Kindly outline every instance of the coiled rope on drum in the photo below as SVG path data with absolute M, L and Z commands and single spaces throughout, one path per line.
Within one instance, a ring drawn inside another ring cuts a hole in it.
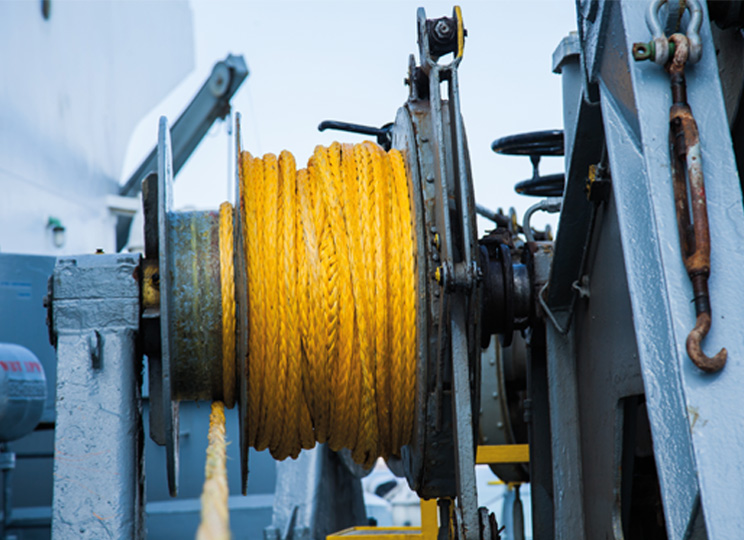
M 415 243 L 410 194 L 403 157 L 396 149 L 387 152 L 372 142 L 354 145 L 333 143 L 330 147 L 318 146 L 305 169 L 297 169 L 291 152 L 257 158 L 245 152 L 241 157 L 242 208 L 249 302 L 248 311 L 248 444 L 259 450 L 269 448 L 274 458 L 296 457 L 302 449 L 324 441 L 333 449 L 349 448 L 355 461 L 369 465 L 378 457 L 399 456 L 401 447 L 410 441 L 413 426 L 416 355 Z
M 306 168 L 297 170 L 291 152 L 257 158 L 242 152 L 240 172 L 244 246 L 233 245 L 233 207 L 225 202 L 220 208 L 219 250 L 223 324 L 223 367 L 224 403 L 217 401 L 212 404 L 204 490 L 202 496 L 202 520 L 197 539 L 229 539 L 224 406 L 232 407 L 235 400 L 235 292 L 234 249 L 245 250 L 248 297 L 247 443 L 259 450 L 269 449 L 275 459 L 296 458 L 301 449 L 311 449 L 316 442 L 327 443 L 332 450 L 350 449 L 354 460 L 368 467 L 379 457 L 399 456 L 401 447 L 410 442 L 413 428 L 416 375 L 416 244 L 411 197 L 403 156 L 396 150 L 386 151 L 370 141 L 355 145 L 333 143 L 330 147 L 317 146 Z

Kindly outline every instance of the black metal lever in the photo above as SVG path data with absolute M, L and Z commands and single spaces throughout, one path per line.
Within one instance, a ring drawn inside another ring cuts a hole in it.
M 386 124 L 380 128 L 338 121 L 328 120 L 324 120 L 318 126 L 318 130 L 322 132 L 328 129 L 368 135 L 376 136 L 378 144 L 383 147 L 386 151 L 390 150 L 392 146 L 392 132 L 393 123 Z

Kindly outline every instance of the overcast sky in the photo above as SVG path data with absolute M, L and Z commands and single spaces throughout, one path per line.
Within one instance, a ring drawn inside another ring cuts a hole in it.
M 407 99 L 407 89 L 403 84 L 409 54 L 416 52 L 416 7 L 424 5 L 429 19 L 452 14 L 452 3 L 399 1 L 287 2 L 237 2 L 196 0 L 192 3 L 196 59 L 194 72 L 140 122 L 130 143 L 122 177 L 127 178 L 156 140 L 158 116 L 164 114 L 174 121 L 208 76 L 214 63 L 231 53 L 243 55 L 251 73 L 232 101 L 234 110 L 243 114 L 243 146 L 255 154 L 291 150 L 299 163 L 305 163 L 316 144 L 363 141 L 359 135 L 317 131 L 318 123 L 325 118 L 378 126 L 394 120 L 396 111 Z M 462 111 L 468 138 L 477 202 L 492 208 L 515 206 L 520 215 L 537 200 L 514 194 L 513 184 L 532 175 L 528 158 L 498 156 L 489 149 L 493 139 L 509 134 L 562 127 L 561 77 L 551 72 L 552 53 L 562 38 L 577 27 L 573 0 L 531 1 L 464 1 L 460 3 L 468 35 L 460 71 Z M 178 175 L 174 196 L 176 207 L 215 208 L 228 197 L 228 123 L 219 123 L 212 130 Z M 545 158 L 541 168 L 545 173 L 563 171 L 562 158 Z M 534 224 L 544 224 L 544 218 L 535 216 Z

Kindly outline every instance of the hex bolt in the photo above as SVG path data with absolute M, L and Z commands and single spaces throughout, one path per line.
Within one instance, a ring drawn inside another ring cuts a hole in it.
M 436 38 L 443 41 L 447 40 L 451 37 L 452 33 L 452 27 L 444 20 L 439 20 L 435 25 L 433 31 Z

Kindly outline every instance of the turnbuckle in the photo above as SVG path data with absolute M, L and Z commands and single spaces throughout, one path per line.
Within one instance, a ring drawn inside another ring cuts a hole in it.
M 724 347 L 711 359 L 702 350 L 701 343 L 711 328 L 711 311 L 707 281 L 710 273 L 710 240 L 705 189 L 698 128 L 687 100 L 684 70 L 689 51 L 689 42 L 687 37 L 681 34 L 674 34 L 668 40 L 674 47 L 674 54 L 666 69 L 670 77 L 673 102 L 670 111 L 670 145 L 676 214 L 684 264 L 692 283 L 696 315 L 696 325 L 687 337 L 686 346 L 688 354 L 696 366 L 707 373 L 716 372 L 723 368 L 727 359 L 727 352 Z
M 696 316 L 696 324 L 686 339 L 686 349 L 691 359 L 698 368 L 709 373 L 717 372 L 724 367 L 728 353 L 724 347 L 711 359 L 702 350 L 701 343 L 711 328 L 711 309 L 708 288 L 708 278 L 710 274 L 710 235 L 708 222 L 707 207 L 698 128 L 687 100 L 684 68 L 690 57 L 692 44 L 688 36 L 678 33 L 669 37 L 667 50 L 673 53 L 665 67 L 670 79 L 673 102 L 670 111 L 670 148 L 675 206 L 681 250 L 685 268 L 692 283 Z M 634 44 L 634 53 L 639 46 L 644 44 Z M 645 59 L 634 55 L 637 60 Z

